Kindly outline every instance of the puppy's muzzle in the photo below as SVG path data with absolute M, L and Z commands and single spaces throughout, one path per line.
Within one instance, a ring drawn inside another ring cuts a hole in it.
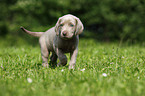
M 67 31 L 63 31 L 62 34 L 65 38 L 66 37 L 68 32 Z

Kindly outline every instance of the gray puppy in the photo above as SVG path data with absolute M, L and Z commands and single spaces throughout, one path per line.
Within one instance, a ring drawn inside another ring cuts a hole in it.
M 58 57 L 59 59 L 59 64 L 58 62 L 57 66 L 63 65 L 61 66 L 65 66 L 67 63 L 67 58 L 65 54 L 66 53 L 70 53 L 71 60 L 70 61 L 69 65 L 69 69 L 74 69 L 76 61 L 78 50 L 79 37 L 78 35 L 82 33 L 84 28 L 82 23 L 79 18 L 70 14 L 66 15 L 65 15 L 59 18 L 55 26 L 45 32 L 31 32 L 22 27 L 21 28 L 23 31 L 31 35 L 36 37 L 40 37 L 39 40 L 40 46 L 41 48 L 42 62 L 43 60 L 42 64 L 44 67 L 48 67 L 48 59 L 50 52 L 52 52 L 52 56 L 50 58 L 51 62 L 56 62 Z

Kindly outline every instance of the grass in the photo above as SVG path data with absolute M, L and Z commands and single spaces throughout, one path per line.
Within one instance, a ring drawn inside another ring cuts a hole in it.
M 40 49 L 38 45 L 34 46 L 22 44 L 18 45 L 20 46 L 6 47 L 1 45 L 0 50 L 0 96 L 144 96 L 145 92 L 145 51 L 144 47 L 138 45 L 126 46 L 119 47 L 118 44 L 108 43 L 109 44 L 103 43 L 99 43 L 92 39 L 80 39 L 79 47 L 79 51 L 76 65 L 76 69 L 73 71 L 68 69 L 68 65 L 64 67 L 48 68 L 48 69 L 41 66 L 41 58 Z M 29 77 L 33 82 L 27 82 Z M 103 75 L 104 72 L 107 76 Z M 70 56 L 67 54 L 68 58 Z

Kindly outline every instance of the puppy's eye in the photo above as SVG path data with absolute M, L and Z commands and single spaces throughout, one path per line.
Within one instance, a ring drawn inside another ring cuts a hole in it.
M 60 24 L 61 28 L 63 25 L 64 24 Z
M 74 25 L 72 24 L 69 25 L 72 27 L 74 27 Z

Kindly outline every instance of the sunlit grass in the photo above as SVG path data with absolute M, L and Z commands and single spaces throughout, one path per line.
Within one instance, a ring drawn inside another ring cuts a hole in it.
M 64 67 L 57 67 L 55 68 L 51 67 L 47 69 L 41 66 L 41 58 L 40 49 L 38 45 L 34 46 L 22 44 L 22 43 L 17 46 L 9 47 L 11 46 L 4 47 L 4 46 L 0 48 L 0 67 L 1 65 L 0 72 L 0 96 L 58 96 L 143 96 L 145 93 L 145 54 L 145 50 L 143 47 L 136 45 L 119 47 L 117 43 L 116 44 L 112 43 L 100 43 L 92 39 L 80 39 L 78 56 L 75 70 L 73 71 L 68 69 L 68 65 Z M 66 57 L 69 57 L 68 53 Z

